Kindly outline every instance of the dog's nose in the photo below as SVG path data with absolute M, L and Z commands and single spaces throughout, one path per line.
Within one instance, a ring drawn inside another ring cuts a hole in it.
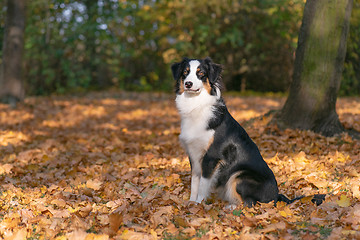
M 193 86 L 193 83 L 189 81 L 185 82 L 185 87 L 189 89 L 190 88 Z

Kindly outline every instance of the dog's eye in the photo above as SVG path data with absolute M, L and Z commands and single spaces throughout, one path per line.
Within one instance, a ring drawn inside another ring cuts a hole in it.
M 188 73 L 188 70 L 185 69 L 183 73 L 185 75 L 189 74 Z
M 199 71 L 198 74 L 200 76 L 204 76 L 205 75 L 203 71 Z

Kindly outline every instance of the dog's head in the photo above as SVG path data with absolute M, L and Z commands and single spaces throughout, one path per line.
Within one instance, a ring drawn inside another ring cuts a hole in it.
M 181 62 L 175 63 L 171 66 L 172 71 L 176 84 L 175 88 L 176 94 L 180 95 L 184 93 L 195 96 L 199 94 L 202 91 L 207 91 L 209 95 L 214 95 L 220 97 L 221 75 L 222 69 L 221 65 L 215 63 L 208 57 L 204 59 L 192 59 L 184 58 Z

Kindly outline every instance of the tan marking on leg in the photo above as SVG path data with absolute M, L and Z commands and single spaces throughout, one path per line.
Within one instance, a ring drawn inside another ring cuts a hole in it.
M 208 143 L 207 150 L 209 149 L 212 144 L 214 140 L 214 136 L 212 136 L 209 141 Z
M 218 172 L 219 168 L 224 167 L 222 166 L 226 165 L 226 162 L 224 160 L 220 160 L 215 167 L 212 174 L 214 174 L 217 170 Z
M 241 198 L 240 194 L 237 193 L 236 188 L 237 184 L 239 184 L 241 180 L 237 178 L 240 174 L 240 172 L 237 172 L 231 176 L 226 184 L 225 189 L 225 194 L 226 200 L 230 202 L 232 204 L 238 204 L 242 202 L 242 198 Z

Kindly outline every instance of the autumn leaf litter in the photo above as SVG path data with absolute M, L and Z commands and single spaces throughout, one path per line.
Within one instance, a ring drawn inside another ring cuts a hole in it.
M 0 104 L 0 237 L 4 239 L 237 239 L 360 239 L 360 141 L 344 134 L 340 137 L 326 138 L 308 131 L 288 130 L 281 132 L 274 127 L 267 127 L 268 117 L 258 118 L 247 125 L 246 121 L 264 114 L 271 109 L 279 109 L 285 99 L 272 97 L 226 97 L 229 110 L 238 121 L 244 124 L 249 134 L 258 145 L 266 161 L 274 172 L 281 192 L 289 197 L 322 193 L 328 194 L 324 203 L 319 206 L 314 205 L 309 196 L 290 205 L 269 203 L 250 208 L 239 206 L 233 210 L 227 210 L 226 203 L 213 198 L 201 204 L 188 203 L 190 192 L 190 168 L 187 158 L 178 141 L 179 130 L 179 118 L 174 105 L 174 96 L 163 94 L 114 92 L 110 93 L 94 93 L 79 97 L 39 97 L 29 98 L 15 110 Z M 337 110 L 345 127 L 360 130 L 360 102 L 358 98 L 339 99 Z

